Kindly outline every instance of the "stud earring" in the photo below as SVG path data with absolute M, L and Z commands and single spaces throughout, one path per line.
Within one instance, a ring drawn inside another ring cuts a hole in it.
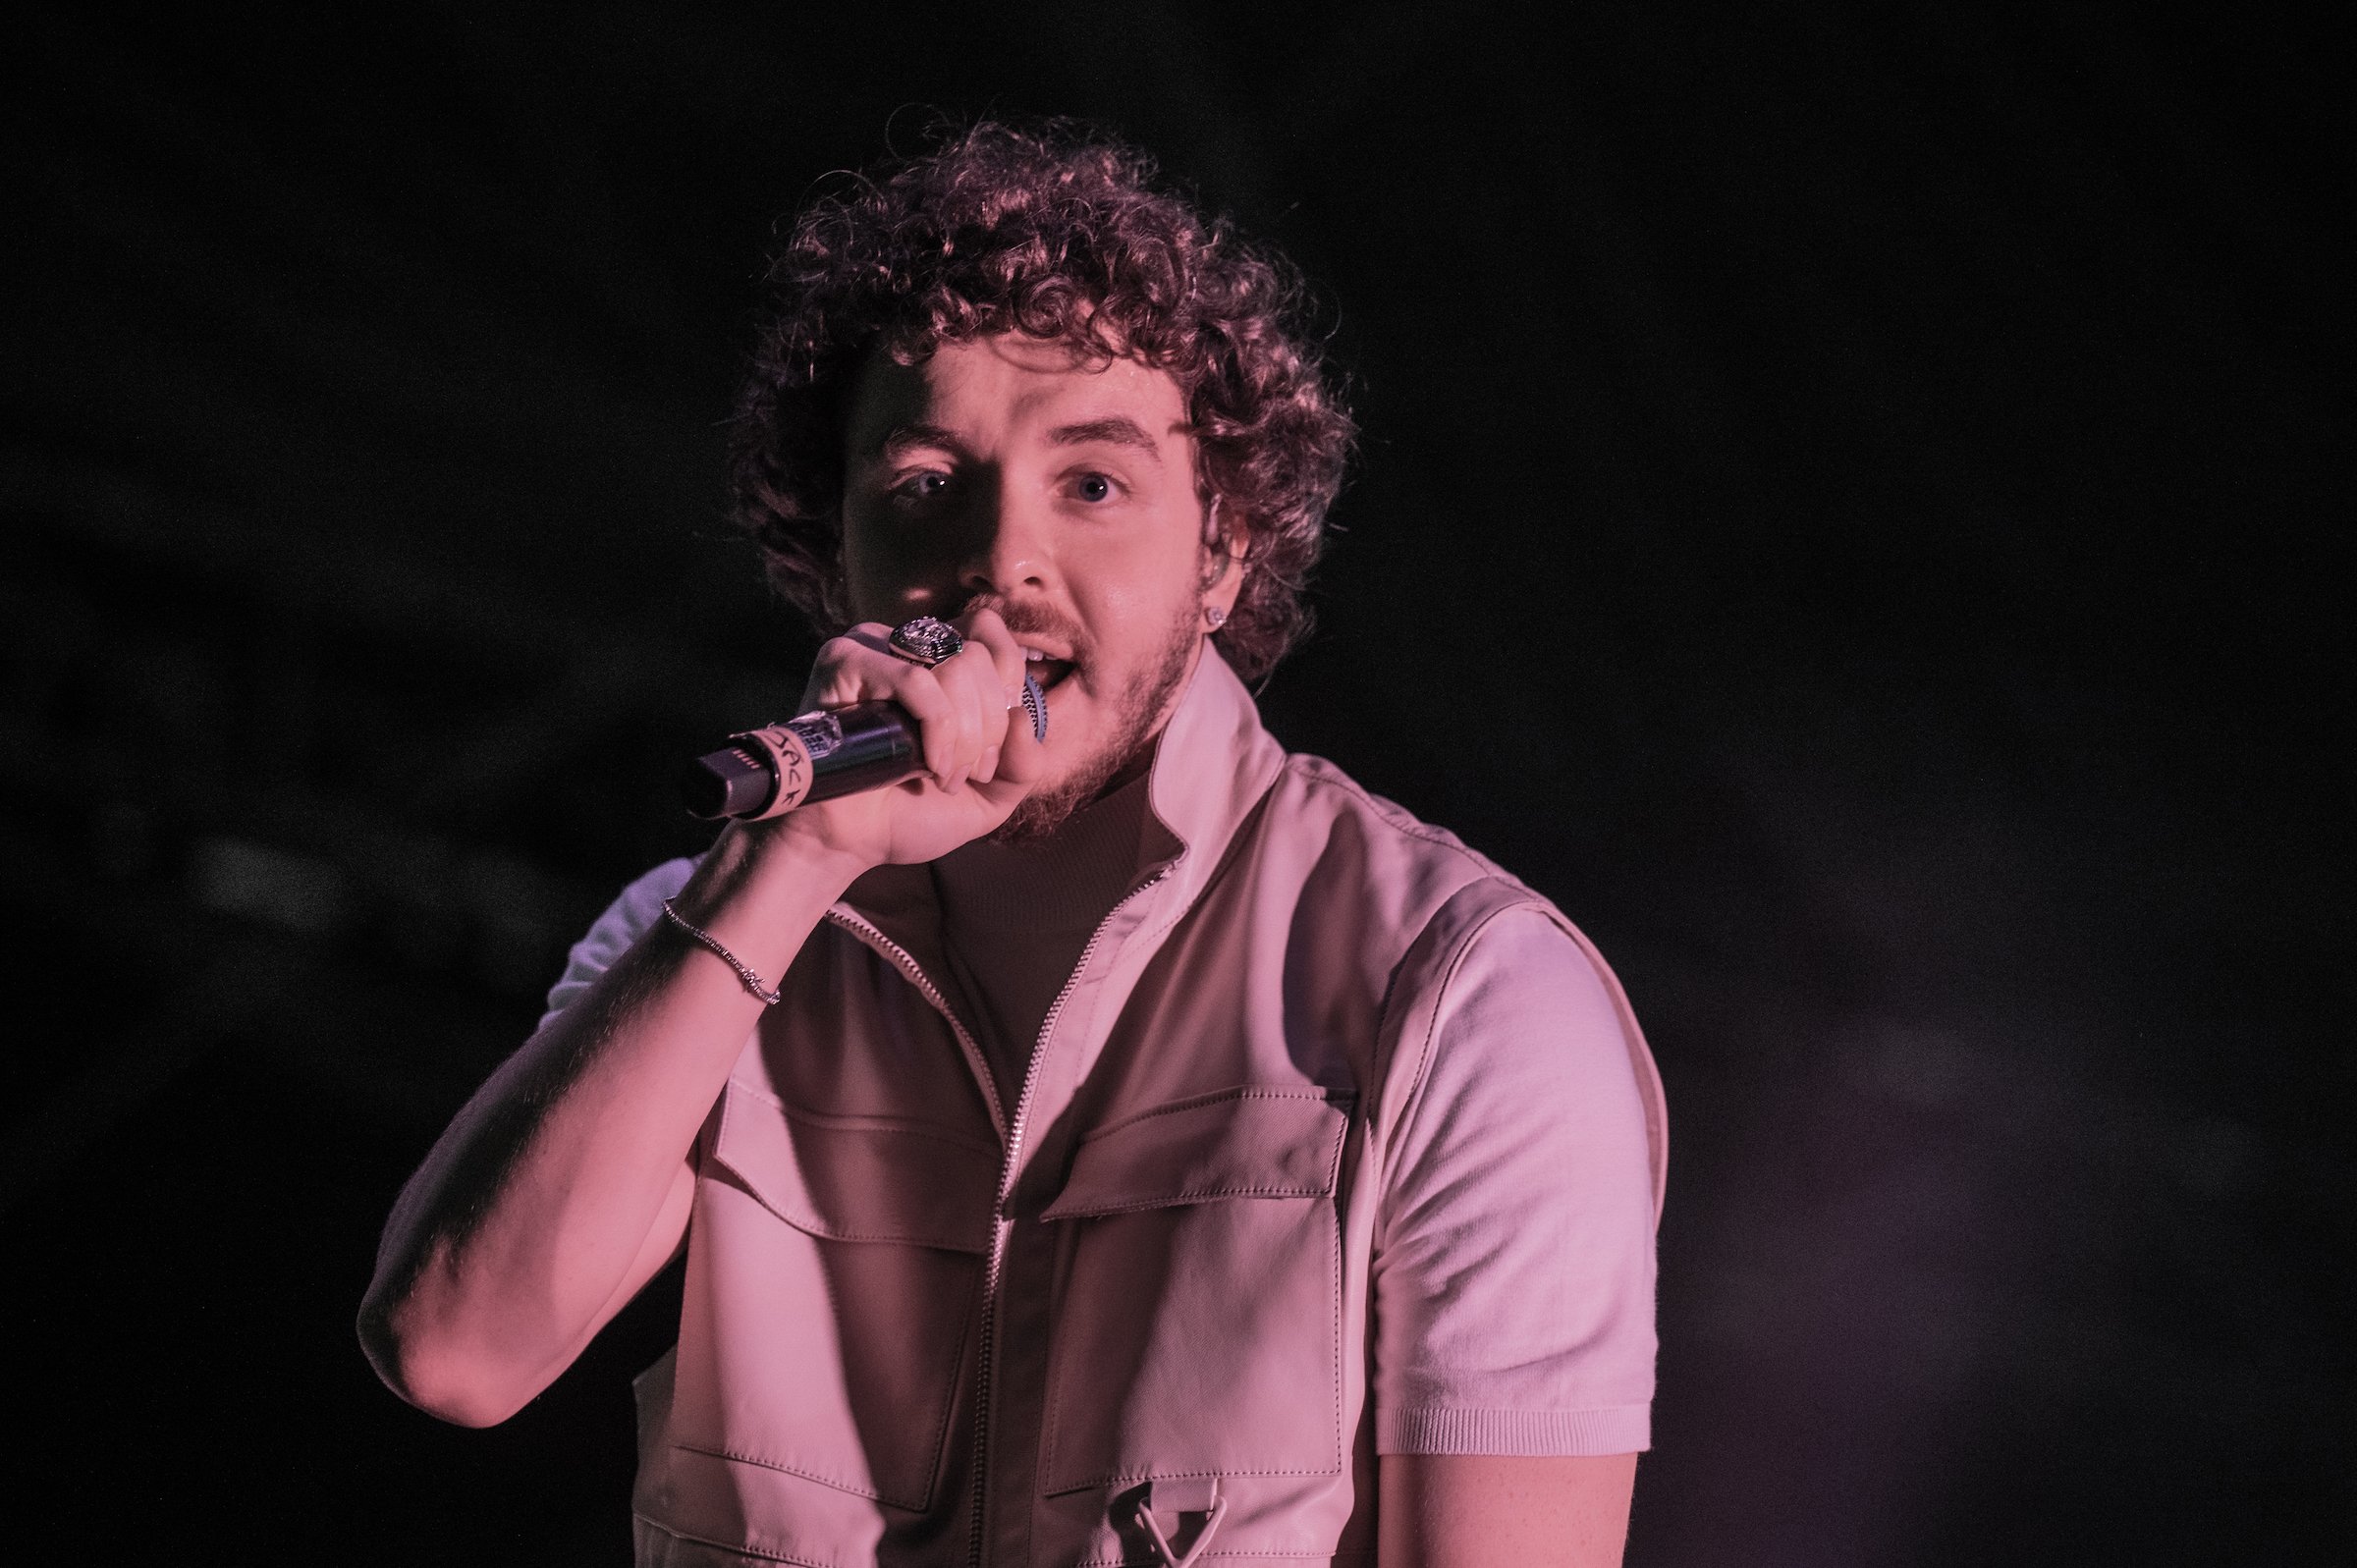
M 1204 617 L 1208 628 L 1216 632 L 1224 623 L 1229 614 L 1228 610 L 1216 605 L 1206 607 Z

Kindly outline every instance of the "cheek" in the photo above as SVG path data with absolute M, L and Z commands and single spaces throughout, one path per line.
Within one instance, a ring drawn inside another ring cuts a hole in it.
M 1130 649 L 1159 648 L 1167 641 L 1169 626 L 1188 611 L 1196 596 L 1191 563 L 1160 551 L 1126 564 L 1128 569 L 1096 575 L 1089 618 L 1108 641 Z
M 931 598 L 923 586 L 927 579 L 927 564 L 884 531 L 862 527 L 847 521 L 843 558 L 846 590 L 852 613 L 856 619 L 895 622 L 905 619 L 910 606 Z

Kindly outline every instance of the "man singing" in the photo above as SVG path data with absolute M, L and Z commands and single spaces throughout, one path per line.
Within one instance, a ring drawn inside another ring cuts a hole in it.
M 1288 648 L 1351 431 L 1295 313 L 1288 272 L 1158 184 L 1142 155 L 1067 128 L 982 125 L 805 211 L 790 236 L 737 426 L 738 508 L 780 587 L 827 632 L 803 709 L 890 699 L 919 728 L 921 775 L 723 831 L 709 852 L 641 877 L 578 944 L 540 1028 L 464 1108 L 396 1204 L 359 1325 L 373 1364 L 403 1397 L 457 1423 L 495 1424 L 534 1397 L 683 1247 L 688 1260 L 678 1348 L 639 1379 L 638 1562 L 663 1565 L 1573 1564 L 1617 1563 L 1653 1389 L 1653 1245 L 1665 1148 L 1660 1087 L 1636 1025 L 1603 961 L 1548 902 L 1476 853 L 1264 732 L 1248 689 Z M 1043 739 L 1022 694 L 1027 676 L 1045 692 Z

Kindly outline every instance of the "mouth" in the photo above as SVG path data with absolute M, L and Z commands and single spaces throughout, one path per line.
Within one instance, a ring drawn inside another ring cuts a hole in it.
M 1027 646 L 1023 648 L 1026 663 L 1026 671 L 1044 691 L 1052 691 L 1076 668 L 1071 661 L 1054 657 L 1038 649 Z

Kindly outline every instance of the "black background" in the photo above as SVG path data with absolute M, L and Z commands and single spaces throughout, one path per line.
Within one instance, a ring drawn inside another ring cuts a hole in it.
M 624 1562 L 630 1374 L 670 1338 L 661 1283 L 530 1410 L 487 1433 L 441 1428 L 378 1387 L 350 1331 L 388 1202 L 455 1104 L 528 1029 L 565 946 L 630 875 L 699 842 L 665 784 L 683 751 L 792 698 L 810 645 L 720 522 L 723 420 L 771 227 L 826 172 L 916 143 L 934 110 L 1098 116 L 1310 272 L 1369 437 L 1317 597 L 1324 631 L 1264 693 L 1271 728 L 1488 851 L 1557 899 L 1612 956 L 1653 1037 L 1673 1112 L 1660 1392 L 1629 1550 L 1632 1564 L 2323 1560 L 2347 1514 L 2351 1086 L 2337 1000 L 2348 939 L 2333 672 L 2342 660 L 2350 127 L 2336 55 L 2264 12 L 1969 6 L 1087 6 L 1032 0 L 987 8 L 458 7 L 34 20 L 15 40 L 5 104 L 10 319 L 0 468 L 0 814 L 9 1018 L 0 1205 L 17 1439 L 11 1537 L 110 1559 L 217 1543 L 261 1560 Z

